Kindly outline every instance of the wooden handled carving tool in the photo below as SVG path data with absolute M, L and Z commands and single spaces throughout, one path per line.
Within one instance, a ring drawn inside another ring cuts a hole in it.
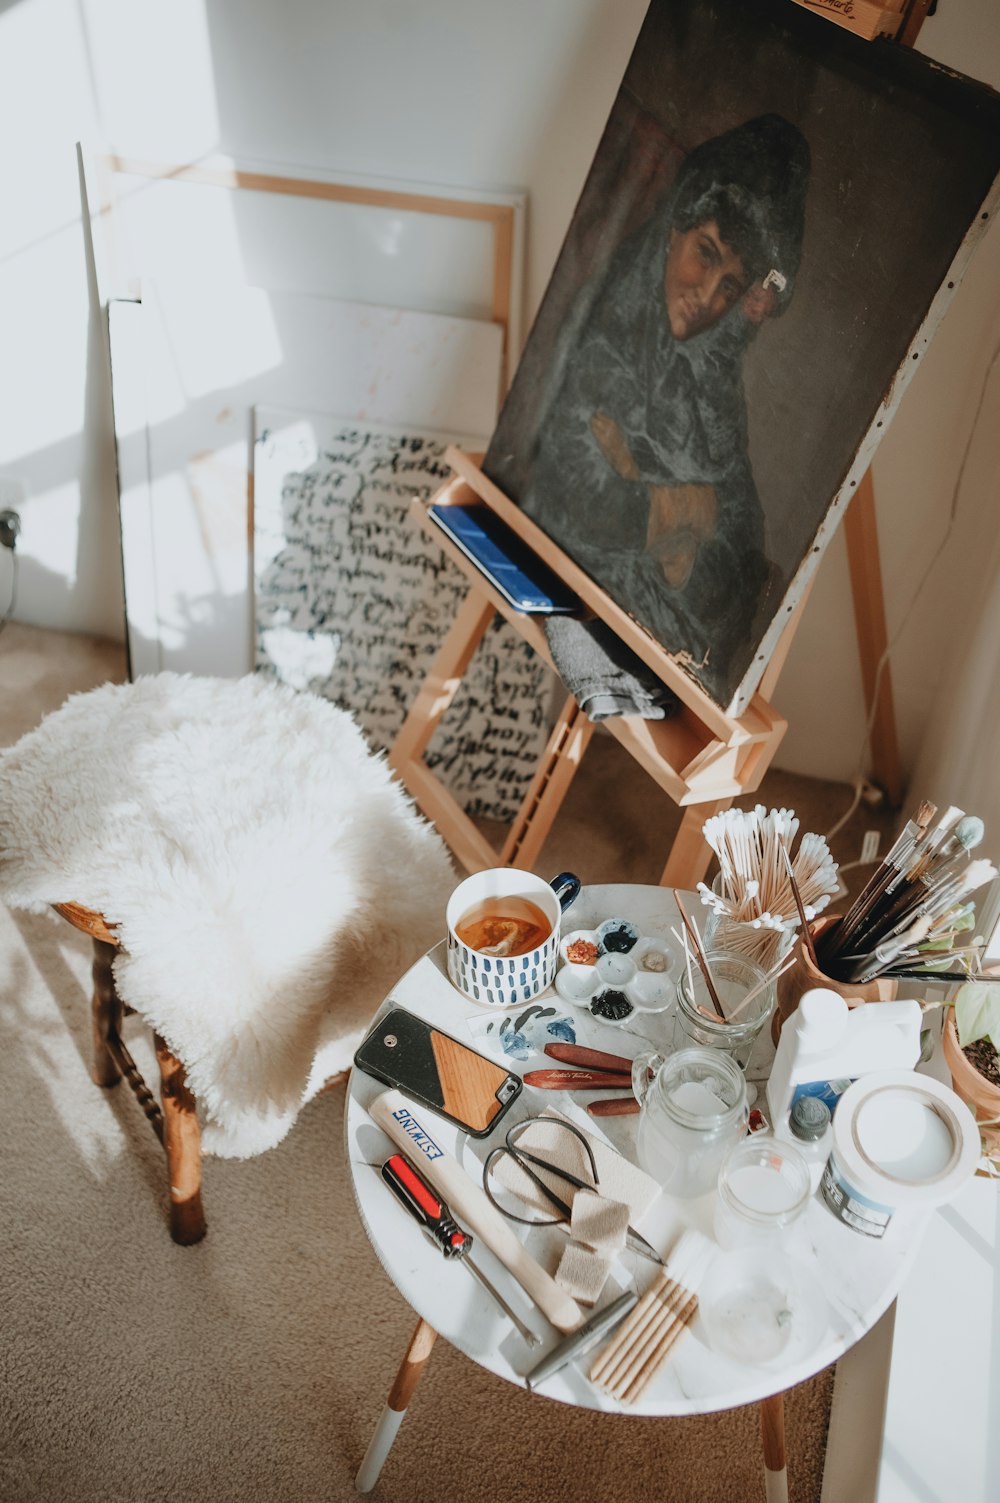
M 551 1043 L 544 1046 L 544 1054 L 566 1064 L 599 1070 L 631 1074 L 632 1059 L 611 1054 L 574 1044 Z
M 596 1117 L 628 1115 L 639 1113 L 641 1109 L 638 1101 L 633 1095 L 593 1101 L 587 1104 L 586 1109 L 589 1114 Z
M 419 1163 L 424 1176 L 460 1219 L 496 1256 L 555 1327 L 564 1332 L 576 1330 L 584 1318 L 578 1305 L 529 1254 L 513 1231 L 482 1190 L 434 1135 L 437 1129 L 429 1131 L 423 1109 L 414 1106 L 398 1090 L 388 1090 L 377 1096 L 368 1109 L 374 1121 L 384 1130 L 396 1146 Z
M 631 1088 L 631 1073 L 602 1071 L 582 1069 L 542 1069 L 528 1072 L 522 1077 L 525 1084 L 548 1090 L 575 1090 L 609 1088 L 624 1090 Z

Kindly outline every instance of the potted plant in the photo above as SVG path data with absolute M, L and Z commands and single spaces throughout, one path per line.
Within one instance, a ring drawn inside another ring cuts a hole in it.
M 946 1008 L 942 1038 L 943 1052 L 952 1077 L 953 1088 L 973 1111 L 980 1126 L 984 1153 L 995 1173 L 1000 1173 L 1000 978 L 990 981 L 971 979 L 960 986 Z

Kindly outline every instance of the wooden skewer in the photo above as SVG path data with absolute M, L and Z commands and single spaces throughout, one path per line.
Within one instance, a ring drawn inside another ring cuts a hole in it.
M 780 969 L 768 973 L 741 1001 L 733 1010 L 728 1021 L 733 1022 L 738 1016 L 767 984 L 774 982 L 795 964 L 794 956 L 787 959 Z
M 685 929 L 691 938 L 699 965 L 705 980 L 708 991 L 716 1011 L 720 1019 L 727 1021 L 697 931 L 688 916 L 678 890 L 672 888 L 672 893 Z
M 818 972 L 819 966 L 816 952 L 798 885 L 796 881 L 786 847 L 782 845 L 781 850 L 794 899 L 802 928 L 804 942 L 812 965 Z

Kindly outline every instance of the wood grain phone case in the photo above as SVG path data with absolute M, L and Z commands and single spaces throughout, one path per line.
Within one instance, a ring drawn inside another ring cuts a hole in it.
M 521 1078 L 402 1008 L 394 1008 L 375 1024 L 354 1055 L 354 1065 L 388 1085 L 398 1088 L 416 1102 L 435 1111 L 476 1137 L 487 1136 L 522 1088 Z

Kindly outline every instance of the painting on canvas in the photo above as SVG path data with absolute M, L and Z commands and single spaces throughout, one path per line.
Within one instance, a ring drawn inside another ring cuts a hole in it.
M 899 46 L 866 42 L 783 0 L 652 0 L 484 463 L 485 472 L 727 712 L 741 713 L 867 464 L 978 237 L 992 217 L 1000 158 L 1000 97 Z

